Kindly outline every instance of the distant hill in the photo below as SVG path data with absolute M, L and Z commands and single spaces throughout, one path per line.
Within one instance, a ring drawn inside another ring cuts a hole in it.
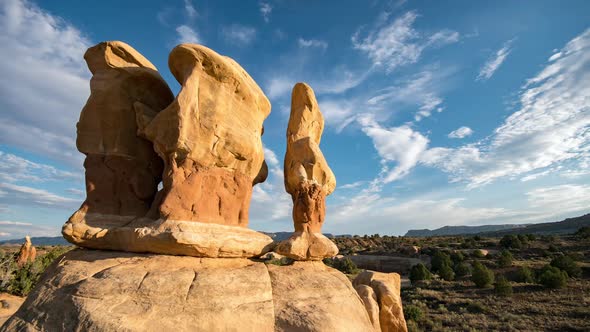
M 564 234 L 573 233 L 583 226 L 590 226 L 590 213 L 579 217 L 569 218 L 558 222 L 554 222 L 531 224 L 512 224 L 494 225 L 472 226 L 446 226 L 433 230 L 424 229 L 418 230 L 410 230 L 404 235 L 408 237 L 446 236 L 461 235 L 471 235 L 502 236 L 508 234 Z
M 287 239 L 294 233 L 292 232 L 262 232 L 270 237 L 276 242 L 282 241 Z M 334 237 L 332 234 L 328 233 L 323 233 L 326 237 L 330 238 Z
M 59 245 L 70 245 L 61 235 L 56 237 L 32 237 L 31 240 L 34 246 L 38 246 Z M 15 239 L 3 241 L 0 241 L 0 245 L 19 245 L 24 243 L 25 239 L 24 238 L 20 239 Z

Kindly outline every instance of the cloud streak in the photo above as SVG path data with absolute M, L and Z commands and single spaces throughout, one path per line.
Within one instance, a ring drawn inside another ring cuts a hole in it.
M 511 47 L 513 40 L 509 40 L 493 55 L 490 57 L 482 67 L 476 79 L 478 81 L 490 79 L 494 74 L 500 67 L 504 62 L 512 50 Z

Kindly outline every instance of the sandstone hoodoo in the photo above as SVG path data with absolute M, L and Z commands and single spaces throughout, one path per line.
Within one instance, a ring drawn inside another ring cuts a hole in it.
M 25 236 L 25 242 L 21 247 L 18 255 L 17 262 L 18 266 L 21 267 L 26 264 L 35 260 L 36 256 L 36 249 L 32 244 L 31 240 L 29 236 Z
M 87 200 L 63 227 L 63 235 L 72 243 L 89 248 L 187 255 L 205 257 L 250 257 L 262 254 L 270 249 L 272 242 L 270 237 L 247 228 L 252 186 L 265 180 L 267 171 L 264 158 L 261 138 L 264 120 L 270 112 L 270 103 L 260 88 L 238 63 L 201 45 L 183 44 L 176 47 L 169 56 L 170 70 L 183 88 L 175 99 L 154 66 L 130 46 L 120 42 L 105 42 L 89 49 L 85 58 L 93 74 L 90 97 L 82 112 L 78 126 L 78 149 L 86 154 Z M 156 192 L 160 179 L 164 188 Z
M 312 89 L 306 83 L 297 83 L 292 91 L 291 110 L 287 132 L 287 149 L 284 162 L 285 188 L 292 198 L 293 202 L 293 217 L 295 232 L 289 239 L 280 243 L 275 250 L 278 253 L 297 260 L 319 260 L 337 255 L 338 250 L 334 243 L 324 236 L 321 231 L 325 216 L 325 198 L 334 191 L 336 184 L 335 176 L 329 167 L 319 147 L 321 137 L 324 127 L 324 120 Z

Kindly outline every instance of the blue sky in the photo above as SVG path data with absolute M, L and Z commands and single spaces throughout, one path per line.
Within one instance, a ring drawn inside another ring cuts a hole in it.
M 265 122 L 264 149 L 271 173 L 267 182 L 255 187 L 250 215 L 250 228 L 267 231 L 292 231 L 290 197 L 284 192 L 282 168 L 291 89 L 296 82 L 305 81 L 315 89 L 326 124 L 321 147 L 338 180 L 337 190 L 329 197 L 324 232 L 340 234 L 404 234 L 408 229 L 440 227 L 446 225 L 472 225 L 553 221 L 590 212 L 590 1 L 452 1 L 222 1 L 102 1 L 98 2 L 1 0 L 0 5 L 0 189 L 0 240 L 31 235 L 58 235 L 62 224 L 84 199 L 82 156 L 75 148 L 75 124 L 89 93 L 90 74 L 82 57 L 88 47 L 104 40 L 124 40 L 153 62 L 176 94 L 180 88 L 167 68 L 168 52 L 180 42 L 198 42 L 238 61 L 260 85 L 272 102 L 272 113 Z

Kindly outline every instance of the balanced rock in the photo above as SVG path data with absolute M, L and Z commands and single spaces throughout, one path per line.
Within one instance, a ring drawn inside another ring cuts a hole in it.
M 36 256 L 36 249 L 32 244 L 31 240 L 29 236 L 25 236 L 25 241 L 21 247 L 18 256 L 17 260 L 17 264 L 20 268 L 21 267 L 26 264 L 35 260 Z
M 103 136 L 86 134 L 79 123 L 79 146 L 89 146 L 108 156 L 109 163 L 87 166 L 87 189 L 89 200 L 64 226 L 62 232 L 68 241 L 87 248 L 211 257 L 251 257 L 260 255 L 272 249 L 272 238 L 247 228 L 249 207 L 253 185 L 265 180 L 268 170 L 265 165 L 261 138 L 264 120 L 270 112 L 270 103 L 259 87 L 240 65 L 231 59 L 200 45 L 184 44 L 177 46 L 170 54 L 169 67 L 183 88 L 175 99 L 153 66 L 127 45 L 117 42 L 101 43 L 87 52 L 86 58 L 93 73 L 92 94 L 82 113 L 80 124 L 85 124 L 91 113 L 100 120 L 103 111 L 105 132 Z M 126 202 L 109 203 L 112 197 L 127 197 L 126 190 L 140 186 L 133 191 L 142 195 L 141 209 L 122 208 Z M 107 169 L 133 183 L 119 183 L 102 173 Z M 127 151 L 132 151 L 141 156 L 149 156 L 150 163 L 139 163 L 140 158 Z M 114 145 L 109 140 L 119 144 L 103 152 L 100 147 Z M 156 195 L 157 185 L 161 179 L 163 187 Z M 79 148 L 86 154 L 95 150 Z M 105 180 L 105 190 L 97 191 Z M 99 205 L 104 197 L 106 207 Z M 125 154 L 124 159 L 115 153 Z
M 320 260 L 327 257 L 334 257 L 339 251 L 334 243 L 320 233 L 325 217 L 325 198 L 334 191 L 336 184 L 335 176 L 329 167 L 319 147 L 324 125 L 324 120 L 312 89 L 306 83 L 297 83 L 292 91 L 291 110 L 287 132 L 287 148 L 284 163 L 285 187 L 287 192 L 291 195 L 293 202 L 293 217 L 295 232 L 289 239 L 280 243 L 275 250 L 276 252 L 297 260 Z
M 371 317 L 371 321 L 375 324 L 375 305 L 377 304 L 379 309 L 378 322 L 381 331 L 386 332 L 407 332 L 407 328 L 402 306 L 402 302 L 400 293 L 401 287 L 401 282 L 400 275 L 396 273 L 384 273 L 364 270 L 354 279 L 353 284 L 355 288 L 361 297 L 365 306 Z M 370 287 L 374 292 L 369 291 L 365 286 Z
M 319 262 L 297 262 L 289 266 L 276 266 L 241 258 L 203 258 L 75 249 L 54 262 L 47 270 L 36 287 L 18 311 L 1 327 L 1 331 L 199 331 L 375 331 L 361 300 L 345 275 Z

